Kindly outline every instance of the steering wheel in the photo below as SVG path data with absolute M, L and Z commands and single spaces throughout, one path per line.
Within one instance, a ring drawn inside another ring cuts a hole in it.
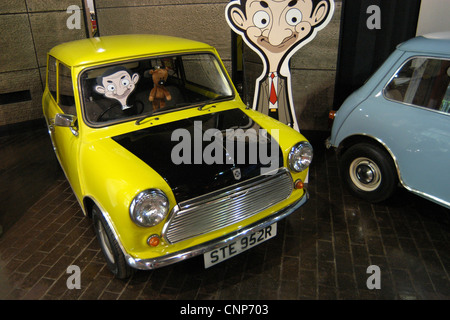
M 141 114 L 144 110 L 144 105 L 141 101 L 137 100 L 136 100 L 131 108 L 123 110 L 121 110 L 122 105 L 118 103 L 114 103 L 105 110 L 97 117 L 96 122 L 103 122 L 102 118 L 107 114 L 113 111 L 115 112 L 109 120 L 128 117 Z

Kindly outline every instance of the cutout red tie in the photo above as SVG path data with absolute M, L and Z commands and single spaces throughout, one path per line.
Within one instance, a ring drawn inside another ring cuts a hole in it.
M 274 73 L 271 74 L 272 82 L 270 96 L 270 97 L 269 101 L 273 104 L 275 104 L 277 101 L 277 97 L 275 88 L 273 79 L 274 79 L 275 76 Z

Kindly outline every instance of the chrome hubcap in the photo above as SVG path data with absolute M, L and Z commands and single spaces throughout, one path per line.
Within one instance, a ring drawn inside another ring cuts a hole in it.
M 351 164 L 349 170 L 350 177 L 354 185 L 360 189 L 364 191 L 370 192 L 376 190 L 380 186 L 381 182 L 381 173 L 378 165 L 368 158 L 362 157 L 354 160 Z
M 369 184 L 373 181 L 374 177 L 374 175 L 373 168 L 367 165 L 363 164 L 364 165 L 359 165 L 356 169 L 356 175 L 359 181 L 360 181 L 365 184 Z

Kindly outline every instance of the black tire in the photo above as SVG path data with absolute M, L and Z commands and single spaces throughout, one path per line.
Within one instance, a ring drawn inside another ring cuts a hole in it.
M 340 167 L 345 183 L 352 194 L 367 201 L 374 203 L 378 203 L 387 200 L 393 195 L 397 188 L 398 182 L 398 178 L 394 164 L 389 154 L 382 148 L 370 143 L 360 143 L 351 147 L 345 151 L 340 160 Z
M 124 256 L 119 246 L 117 241 L 114 236 L 108 224 L 98 208 L 94 205 L 92 212 L 93 226 L 103 254 L 107 263 L 107 265 L 111 272 L 119 279 L 124 279 L 129 278 L 133 274 L 134 270 L 127 264 Z

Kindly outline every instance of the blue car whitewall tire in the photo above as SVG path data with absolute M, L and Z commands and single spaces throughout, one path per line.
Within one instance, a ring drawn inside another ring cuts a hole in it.
M 359 143 L 351 147 L 344 152 L 340 160 L 341 173 L 348 188 L 351 193 L 356 196 L 364 199 L 373 203 L 381 202 L 390 198 L 396 191 L 398 183 L 398 179 L 394 164 L 389 154 L 380 147 L 369 143 Z

